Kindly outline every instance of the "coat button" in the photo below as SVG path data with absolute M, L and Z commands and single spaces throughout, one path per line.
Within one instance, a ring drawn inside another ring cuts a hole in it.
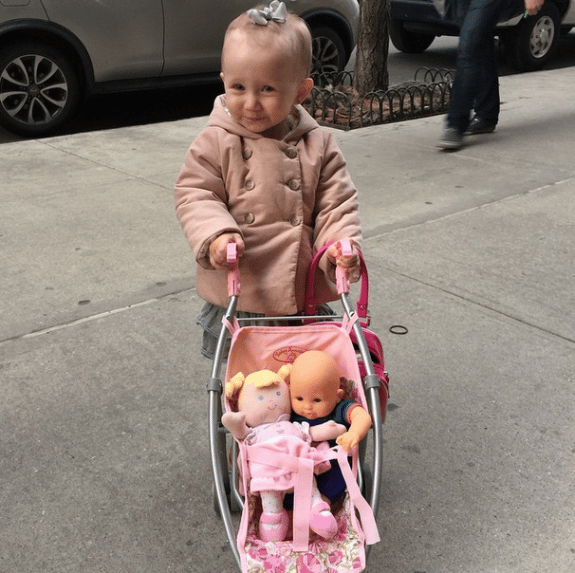
M 251 179 L 247 179 L 244 184 L 245 189 L 249 191 L 253 190 L 255 186 L 255 182 Z
M 244 217 L 244 221 L 246 224 L 250 224 L 254 222 L 255 220 L 255 216 L 251 213 L 247 213 Z
M 293 179 L 289 181 L 288 186 L 291 190 L 295 191 L 299 189 L 300 189 L 300 181 L 297 179 Z
M 297 227 L 300 223 L 300 218 L 296 215 L 292 215 L 289 220 L 290 224 L 295 227 L 296 225 Z
M 252 157 L 252 150 L 250 149 L 244 149 L 242 153 L 244 159 L 247 160 Z
M 296 157 L 297 157 L 297 150 L 293 147 L 289 147 L 285 149 L 285 154 L 288 158 L 293 159 Z

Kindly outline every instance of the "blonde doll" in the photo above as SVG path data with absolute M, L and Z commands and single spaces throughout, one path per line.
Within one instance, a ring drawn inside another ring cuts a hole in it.
M 222 423 L 234 437 L 248 446 L 257 447 L 265 452 L 264 461 L 248 461 L 250 492 L 261 495 L 262 511 L 259 523 L 259 536 L 264 541 L 284 541 L 289 527 L 288 515 L 282 504 L 285 494 L 293 491 L 298 478 L 297 473 L 273 461 L 273 456 L 286 454 L 292 457 L 312 459 L 316 462 L 314 472 L 319 473 L 329 469 L 329 462 L 323 462 L 328 445 L 325 441 L 336 437 L 345 431 L 345 426 L 331 422 L 310 429 L 309 424 L 291 423 L 289 419 L 291 411 L 289 389 L 285 381 L 290 369 L 283 366 L 277 374 L 267 369 L 245 376 L 240 372 L 226 383 L 226 395 L 237 411 L 224 413 Z M 313 479 L 309 525 L 311 530 L 327 540 L 337 532 L 337 524 L 326 502 L 322 498 Z M 312 442 L 322 442 L 318 447 L 312 446 Z

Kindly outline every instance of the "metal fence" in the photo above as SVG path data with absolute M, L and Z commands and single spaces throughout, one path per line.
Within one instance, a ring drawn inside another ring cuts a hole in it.
M 309 97 L 303 104 L 306 109 L 320 124 L 347 130 L 374 125 L 400 121 L 445 113 L 449 105 L 452 83 L 454 74 L 453 70 L 421 68 L 416 71 L 414 81 L 392 87 L 385 91 L 374 91 L 361 96 L 353 89 L 353 75 L 350 71 L 336 74 L 323 74 L 314 76 L 314 87 Z

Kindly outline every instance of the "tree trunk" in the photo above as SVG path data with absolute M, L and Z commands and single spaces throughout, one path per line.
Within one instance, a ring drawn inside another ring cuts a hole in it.
M 387 62 L 389 47 L 389 14 L 390 0 L 360 0 L 360 16 L 359 31 L 354 79 L 354 87 L 361 96 L 371 91 L 380 90 L 387 90 L 389 86 L 389 77 L 387 67 Z

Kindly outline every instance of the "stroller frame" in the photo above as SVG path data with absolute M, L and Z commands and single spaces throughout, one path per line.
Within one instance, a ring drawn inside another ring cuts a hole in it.
M 238 471 L 234 462 L 229 469 L 226 435 L 227 431 L 220 422 L 223 413 L 222 398 L 224 387 L 220 374 L 224 358 L 229 332 L 226 324 L 222 324 L 215 352 L 210 378 L 207 383 L 209 403 L 208 410 L 208 421 L 210 454 L 214 484 L 216 507 L 223 522 L 225 531 L 238 566 L 241 570 L 241 557 L 236 542 L 236 533 L 232 519 L 232 508 L 243 508 L 244 500 L 238 489 Z M 367 448 L 367 437 L 359 444 L 358 483 L 362 491 L 370 489 L 368 502 L 376 518 L 378 513 L 382 470 L 383 420 L 380 404 L 379 388 L 382 383 L 374 370 L 373 363 L 360 322 L 356 319 L 356 313 L 349 299 L 349 282 L 338 266 L 338 292 L 345 315 L 325 315 L 301 316 L 306 322 L 313 321 L 327 322 L 340 320 L 346 316 L 353 322 L 352 326 L 357 342 L 357 348 L 365 366 L 366 374 L 362 380 L 364 393 L 372 423 L 373 461 L 370 484 L 366 484 L 365 473 L 363 465 Z M 230 322 L 234 319 L 240 291 L 240 282 L 234 243 L 228 250 L 228 285 L 229 301 L 224 317 L 224 321 Z M 270 321 L 270 317 L 244 319 L 253 323 Z M 274 321 L 294 321 L 294 316 L 273 317 Z M 232 439 L 233 460 L 237 455 L 237 443 Z M 367 558 L 369 554 L 370 546 L 365 548 Z M 235 319 L 241 323 L 242 319 Z

